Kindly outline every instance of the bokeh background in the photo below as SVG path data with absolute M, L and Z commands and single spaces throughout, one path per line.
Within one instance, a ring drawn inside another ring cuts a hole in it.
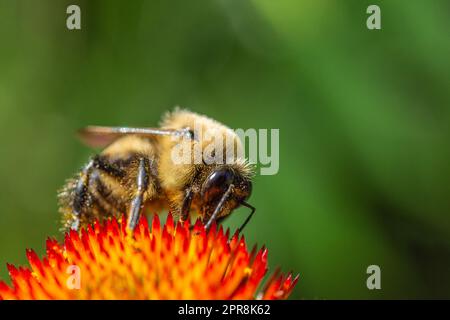
M 320 0 L 293 0 L 111 1 L 0 0 L 0 278 L 7 279 L 6 263 L 26 264 L 25 248 L 32 247 L 43 255 L 45 237 L 60 236 L 55 192 L 94 152 L 81 144 L 74 136 L 75 130 L 89 124 L 140 126 L 155 126 L 163 112 L 180 105 L 215 118 L 234 128 L 280 128 L 280 172 L 275 176 L 256 176 L 251 202 L 258 210 L 246 231 L 247 243 L 267 244 L 271 266 L 299 272 L 302 277 L 292 297 L 297 299 L 348 298 L 450 298 L 450 37 L 450 2 L 446 0 L 346 1 Z M 66 30 L 66 9 L 69 4 L 80 4 L 82 13 L 82 31 Z M 382 30 L 372 32 L 366 28 L 366 9 L 369 4 L 379 4 L 382 15 Z M 381 267 L 381 290 L 368 291 L 366 268 L 373 263 Z M 247 212 L 240 208 L 225 225 L 235 228 Z

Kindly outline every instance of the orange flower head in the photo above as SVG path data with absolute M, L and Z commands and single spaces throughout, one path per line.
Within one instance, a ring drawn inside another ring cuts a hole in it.
M 78 233 L 74 231 L 67 233 L 63 245 L 52 239 L 48 239 L 46 244 L 47 250 L 45 257 L 41 260 L 33 250 L 27 250 L 27 257 L 31 268 L 16 267 L 8 265 L 12 286 L 0 281 L 0 299 L 255 299 L 284 299 L 288 297 L 298 280 L 298 275 L 294 278 L 291 273 L 286 276 L 277 272 L 269 279 L 262 290 L 258 289 L 268 269 L 266 248 L 247 250 L 244 237 L 236 233 L 230 238 L 229 231 L 224 232 L 222 228 L 215 225 L 207 232 L 199 219 L 191 229 L 189 222 L 175 224 L 170 214 L 163 228 L 157 215 L 153 218 L 151 231 L 144 216 L 131 234 L 126 228 L 125 218 L 108 220 L 102 224 L 97 222 Z

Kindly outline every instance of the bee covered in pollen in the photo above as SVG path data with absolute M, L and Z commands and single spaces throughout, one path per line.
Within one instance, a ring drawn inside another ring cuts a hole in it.
M 207 151 L 214 159 L 217 154 L 229 155 L 230 148 L 241 150 L 242 144 L 237 134 L 229 128 L 215 120 L 186 110 L 177 109 L 165 115 L 159 128 L 139 128 L 90 126 L 80 130 L 81 139 L 89 146 L 103 148 L 100 153 L 92 157 L 75 177 L 68 180 L 58 195 L 60 208 L 63 219 L 64 229 L 78 230 L 96 220 L 126 214 L 128 228 L 133 230 L 137 224 L 141 214 L 158 212 L 165 208 L 182 221 L 189 219 L 192 214 L 200 215 L 208 230 L 214 221 L 220 222 L 241 204 L 252 210 L 238 230 L 242 231 L 256 209 L 247 202 L 252 190 L 253 168 L 240 152 L 234 152 L 223 161 L 205 161 L 204 155 Z M 208 139 L 198 139 L 198 130 L 224 138 L 228 143 L 212 145 Z M 174 161 L 174 149 L 179 148 L 194 151 L 181 162 Z M 200 152 L 200 161 L 197 159 Z

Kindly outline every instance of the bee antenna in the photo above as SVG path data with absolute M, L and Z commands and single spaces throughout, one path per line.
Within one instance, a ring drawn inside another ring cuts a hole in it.
M 241 204 L 242 205 L 246 207 L 251 209 L 251 212 L 247 217 L 243 224 L 239 227 L 238 231 L 240 234 L 250 220 L 256 210 L 256 208 L 249 204 L 244 201 L 242 201 Z

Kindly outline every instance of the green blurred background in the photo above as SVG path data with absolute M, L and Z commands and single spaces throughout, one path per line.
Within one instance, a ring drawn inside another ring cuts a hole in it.
M 298 0 L 110 1 L 0 0 L 0 207 L 0 278 L 7 279 L 6 263 L 26 264 L 25 248 L 34 248 L 43 255 L 46 236 L 60 236 L 55 191 L 94 153 L 74 138 L 76 129 L 89 124 L 138 126 L 155 126 L 164 111 L 180 105 L 215 118 L 234 128 L 280 128 L 280 172 L 275 176 L 256 176 L 251 202 L 258 210 L 246 231 L 247 243 L 267 244 L 271 266 L 300 272 L 301 278 L 292 298 L 450 298 L 450 36 L 450 2 L 446 0 L 345 1 L 321 0 Z M 66 30 L 66 9 L 69 4 L 79 4 L 82 12 L 82 31 Z M 371 31 L 366 28 L 366 8 L 370 3 L 381 6 L 382 30 Z M 366 268 L 373 263 L 381 267 L 381 290 L 368 291 Z M 225 225 L 236 228 L 247 211 L 240 208 Z

